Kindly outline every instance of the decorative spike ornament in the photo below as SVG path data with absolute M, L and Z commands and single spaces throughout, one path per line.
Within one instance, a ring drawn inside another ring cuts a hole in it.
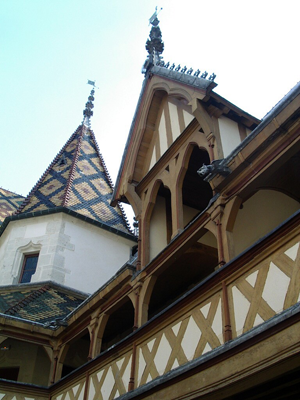
M 86 125 L 89 129 L 91 125 L 90 120 L 90 119 L 93 115 L 93 111 L 92 110 L 94 107 L 93 100 L 94 102 L 94 95 L 95 91 L 96 90 L 92 89 L 88 98 L 88 101 L 85 106 L 86 106 L 83 112 L 84 117 L 83 121 L 83 125 Z
M 162 40 L 162 36 L 161 31 L 158 25 L 159 21 L 157 17 L 158 13 L 156 8 L 155 12 L 149 20 L 149 22 L 152 26 L 149 36 L 149 38 L 146 43 L 145 48 L 149 54 L 147 59 L 144 64 L 142 69 L 142 73 L 146 73 L 152 65 L 157 65 L 161 62 L 162 58 L 161 54 L 163 53 L 164 49 L 164 44 Z

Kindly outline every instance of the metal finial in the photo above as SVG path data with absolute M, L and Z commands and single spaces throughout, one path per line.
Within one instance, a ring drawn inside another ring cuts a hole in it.
M 156 55 L 160 60 L 160 54 L 163 52 L 164 48 L 164 44 L 162 40 L 161 30 L 160 29 L 158 25 L 159 24 L 159 20 L 157 18 L 157 14 L 158 16 L 157 9 L 155 12 L 149 20 L 152 26 L 149 36 L 151 38 L 147 40 L 146 45 L 146 49 L 151 57 L 153 57 L 155 53 Z
M 153 65 L 159 65 L 161 62 L 163 57 L 161 55 L 164 50 L 164 44 L 162 40 L 161 30 L 158 25 L 159 24 L 157 7 L 156 7 L 155 11 L 149 20 L 149 22 L 152 26 L 149 36 L 149 38 L 146 43 L 146 49 L 149 54 L 142 68 L 142 73 L 145 74 L 150 70 Z M 159 11 L 163 10 L 161 8 Z
M 90 118 L 93 116 L 93 112 L 92 110 L 94 107 L 93 100 L 94 102 L 94 96 L 95 90 L 93 89 L 97 86 L 95 86 L 95 81 L 92 81 L 88 80 L 87 84 L 92 85 L 93 87 L 88 98 L 88 102 L 86 103 L 85 108 L 83 112 L 84 117 L 83 120 L 83 125 L 85 125 L 90 128 L 91 124 L 90 122 Z

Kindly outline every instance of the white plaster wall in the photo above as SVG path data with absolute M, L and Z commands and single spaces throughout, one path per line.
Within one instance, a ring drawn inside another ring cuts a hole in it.
M 19 281 L 24 254 L 29 254 L 36 251 L 40 252 L 36 274 L 33 275 L 32 280 L 37 276 L 39 267 L 43 264 L 42 252 L 41 249 L 43 244 L 53 242 L 53 238 L 52 231 L 59 230 L 60 223 L 58 215 L 52 215 L 53 220 L 49 220 L 50 216 L 31 218 L 10 222 L 6 228 L 0 239 L 0 285 L 17 284 Z
M 191 123 L 194 118 L 194 116 L 186 111 L 187 110 L 183 110 L 183 115 L 185 124 L 185 128 L 186 127 Z
M 169 102 L 168 104 L 170 116 L 171 124 L 172 136 L 174 142 L 181 133 L 180 128 L 178 115 L 177 106 L 172 103 Z
M 249 136 L 249 135 L 252 131 L 248 128 L 246 128 L 246 135 Z
M 222 147 L 224 157 L 226 157 L 239 145 L 241 141 L 238 126 L 238 124 L 230 119 L 223 116 L 220 116 L 218 120 Z
M 150 163 L 149 170 L 153 167 L 156 162 L 156 145 L 154 145 L 154 146 L 151 159 Z
M 157 196 L 156 202 L 152 214 L 150 224 L 150 232 L 149 236 L 150 240 L 150 260 L 154 258 L 167 244 L 167 239 L 166 216 L 166 210 L 165 199 L 161 197 Z
M 161 117 L 159 127 L 159 136 L 160 146 L 161 156 L 163 155 L 168 148 L 167 139 L 166 124 L 164 112 L 163 110 Z
M 89 293 L 95 291 L 114 275 L 117 270 L 129 259 L 130 248 L 136 243 L 63 213 L 36 217 L 10 222 L 0 240 L 0 285 L 15 284 L 19 282 L 23 258 L 23 254 L 27 254 L 39 250 L 38 268 L 30 281 L 34 282 L 49 280 Z
M 183 205 L 183 223 L 185 227 L 189 222 L 191 222 L 195 216 L 199 213 L 199 210 L 196 209 L 185 205 Z
M 243 202 L 243 207 L 238 213 L 233 230 L 233 236 L 235 252 L 235 255 L 237 255 L 280 224 L 291 215 L 299 209 L 299 203 L 295 200 L 278 191 L 268 190 L 261 190 L 255 194 L 244 203 Z
M 136 243 L 115 234 L 85 223 L 85 222 L 64 214 L 63 218 L 65 225 L 64 234 L 71 238 L 71 242 L 74 246 L 74 249 L 68 247 L 64 252 L 66 273 L 65 278 L 65 285 L 74 287 L 89 293 L 93 292 L 108 281 L 125 263 L 129 259 L 131 247 L 135 245 Z

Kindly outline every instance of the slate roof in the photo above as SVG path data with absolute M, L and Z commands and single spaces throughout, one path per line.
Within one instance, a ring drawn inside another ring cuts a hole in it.
M 131 233 L 129 226 L 124 213 L 119 204 L 114 208 L 110 206 L 110 202 L 113 190 L 113 186 L 106 168 L 104 161 L 100 152 L 93 132 L 86 126 L 82 124 L 76 130 L 54 159 L 50 165 L 29 194 L 20 208 L 18 209 L 17 214 L 47 210 L 59 207 L 65 207 L 85 216 L 124 232 Z
M 56 319 L 62 319 L 65 317 L 82 303 L 88 295 L 79 294 L 79 293 L 70 289 L 63 289 L 50 283 L 43 284 L 38 286 L 35 283 L 34 285 L 14 286 L 4 287 L 0 289 L 0 313 L 20 318 L 45 324 Z
M 2 188 L 0 188 L 0 226 L 4 220 L 7 216 L 12 215 L 18 208 L 22 203 L 24 201 L 24 197 L 9 191 Z

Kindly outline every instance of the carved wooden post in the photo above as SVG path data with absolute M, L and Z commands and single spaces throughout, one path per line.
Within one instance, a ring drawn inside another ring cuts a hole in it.
M 97 336 L 99 328 L 99 309 L 98 312 L 93 314 L 91 317 L 91 321 L 88 327 L 88 328 L 90 335 L 90 345 L 89 349 L 88 360 L 90 360 L 94 358 L 96 354 L 95 355 Z
M 224 313 L 224 340 L 225 342 L 231 340 L 232 338 L 232 331 L 231 324 L 229 307 L 228 296 L 227 287 L 225 282 L 223 280 L 222 282 L 222 294 Z
M 58 361 L 59 353 L 60 350 L 57 348 L 55 349 L 53 349 L 51 364 L 50 373 L 51 379 L 50 377 L 50 382 L 52 385 L 55 381 L 57 366 Z
M 217 228 L 217 233 L 218 253 L 218 257 L 219 267 L 223 266 L 226 262 L 224 256 L 224 250 L 222 232 L 222 218 L 224 211 L 224 205 L 220 204 L 218 204 L 214 210 L 211 215 L 211 218 L 215 224 Z

